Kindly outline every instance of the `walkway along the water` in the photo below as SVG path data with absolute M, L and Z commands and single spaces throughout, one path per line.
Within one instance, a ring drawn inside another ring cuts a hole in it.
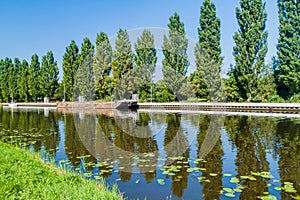
M 181 103 L 177 102 L 167 103 L 139 103 L 131 101 L 121 101 L 119 102 L 83 102 L 79 103 L 69 102 L 47 103 L 14 103 L 13 107 L 23 108 L 33 107 L 42 108 L 46 107 L 53 108 L 64 108 L 68 109 L 77 108 L 81 108 L 85 109 L 88 108 L 97 110 L 106 109 L 117 109 L 122 110 L 130 108 L 135 107 L 141 110 L 175 110 L 179 111 L 182 110 L 189 111 L 187 110 L 196 111 L 220 111 L 224 112 L 228 111 L 233 112 L 241 112 L 274 113 L 285 113 L 300 114 L 300 103 Z M 8 103 L 2 103 L 0 106 L 6 106 L 4 107 L 13 106 Z

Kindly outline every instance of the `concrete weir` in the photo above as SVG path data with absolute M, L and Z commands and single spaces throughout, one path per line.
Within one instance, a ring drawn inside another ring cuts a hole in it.
M 138 103 L 139 109 L 143 110 L 189 110 L 196 111 L 194 110 L 203 111 L 218 111 L 227 112 L 225 111 L 232 112 L 254 112 L 263 113 L 261 112 L 268 113 L 283 113 L 300 114 L 300 103 Z

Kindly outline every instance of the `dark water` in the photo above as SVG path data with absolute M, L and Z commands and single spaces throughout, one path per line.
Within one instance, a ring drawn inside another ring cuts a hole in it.
M 131 113 L 111 112 L 96 114 L 86 112 L 64 113 L 48 110 L 21 110 L 0 109 L 0 139 L 6 142 L 28 147 L 33 150 L 45 152 L 55 159 L 57 165 L 77 171 L 89 179 L 98 179 L 102 176 L 109 185 L 117 184 L 121 192 L 129 199 L 183 199 L 253 199 L 271 197 L 279 199 L 292 199 L 300 196 L 300 119 L 285 117 L 234 116 L 182 113 L 130 112 Z

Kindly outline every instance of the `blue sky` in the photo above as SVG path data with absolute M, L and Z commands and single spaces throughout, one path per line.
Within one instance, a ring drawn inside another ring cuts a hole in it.
M 177 12 L 184 23 L 187 35 L 197 41 L 197 28 L 199 25 L 200 7 L 204 0 L 94 0 L 0 0 L 0 58 L 8 57 L 13 58 L 27 59 L 29 61 L 32 54 L 37 53 L 40 58 L 45 55 L 47 51 L 52 50 L 59 65 L 61 68 L 62 59 L 65 49 L 70 43 L 71 40 L 75 40 L 80 47 L 84 37 L 89 37 L 94 43 L 97 33 L 102 31 L 107 33 L 111 37 L 115 35 L 120 28 L 129 30 L 138 28 L 153 27 L 167 28 L 170 16 Z M 235 8 L 239 6 L 239 0 L 212 0 L 216 5 L 218 17 L 221 19 L 221 41 L 222 53 L 224 57 L 223 72 L 227 70 L 230 64 L 234 64 L 232 53 L 234 42 L 232 38 L 234 32 L 238 30 L 237 21 L 235 17 Z M 268 44 L 269 50 L 266 61 L 270 62 L 272 56 L 276 55 L 276 46 L 278 35 L 278 17 L 276 4 L 276 0 L 267 0 L 266 4 L 266 8 L 268 16 L 267 29 L 269 33 Z

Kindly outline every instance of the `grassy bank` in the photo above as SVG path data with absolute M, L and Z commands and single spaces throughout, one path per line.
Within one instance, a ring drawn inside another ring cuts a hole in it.
M 97 183 L 90 181 L 84 179 L 78 175 L 68 172 L 64 172 L 49 164 L 43 163 L 38 157 L 31 154 L 16 147 L 0 142 L 0 199 L 73 199 L 122 199 L 120 195 L 114 188 L 113 191 L 109 191 L 103 183 Z

